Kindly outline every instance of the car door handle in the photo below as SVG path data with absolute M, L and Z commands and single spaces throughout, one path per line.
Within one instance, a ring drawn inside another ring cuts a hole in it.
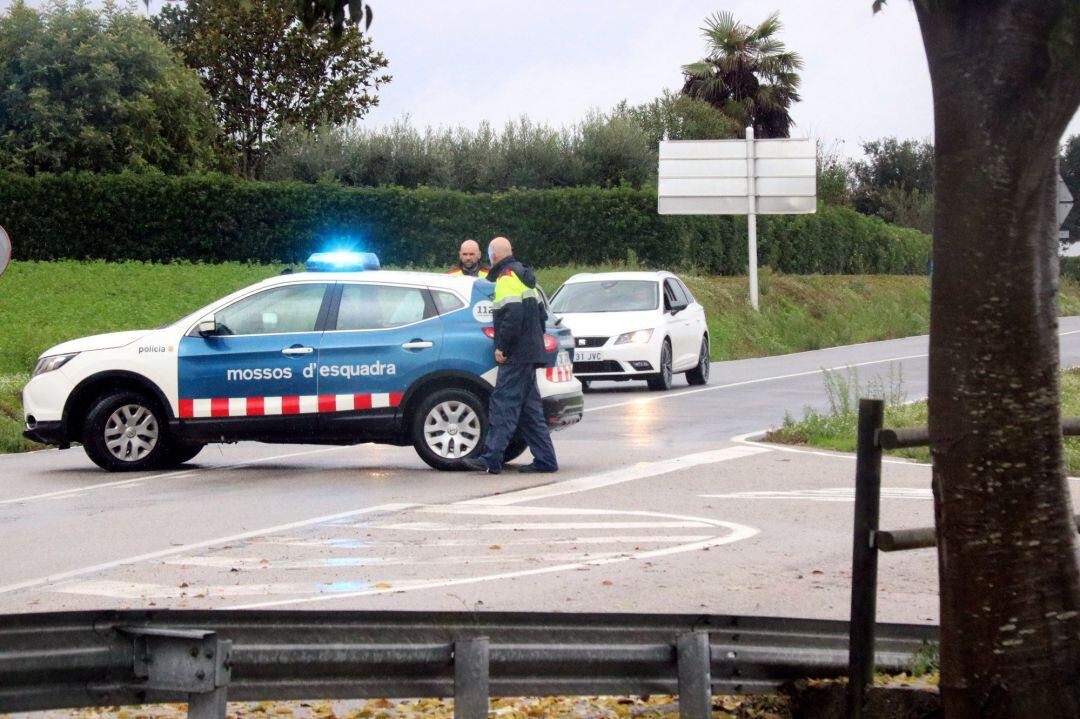
M 305 355 L 312 354 L 314 350 L 310 347 L 295 346 L 293 347 L 289 347 L 282 350 L 282 354 L 290 356 L 299 355 Z
M 432 348 L 435 344 L 430 341 L 416 340 L 412 340 L 401 345 L 402 348 L 408 350 L 420 350 Z

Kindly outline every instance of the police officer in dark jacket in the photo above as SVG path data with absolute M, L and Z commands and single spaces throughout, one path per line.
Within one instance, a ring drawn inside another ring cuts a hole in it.
M 464 460 L 464 464 L 471 469 L 497 474 L 501 472 L 504 453 L 516 431 L 520 431 L 534 458 L 532 463 L 518 470 L 529 473 L 557 472 L 558 465 L 544 415 L 536 378 L 536 368 L 545 364 L 547 357 L 544 345 L 546 313 L 540 302 L 534 272 L 513 258 L 510 240 L 498 236 L 489 245 L 488 252 L 492 265 L 487 278 L 495 283 L 493 321 L 495 333 L 495 358 L 499 366 L 497 381 L 489 403 L 489 425 L 483 453 L 477 458 Z

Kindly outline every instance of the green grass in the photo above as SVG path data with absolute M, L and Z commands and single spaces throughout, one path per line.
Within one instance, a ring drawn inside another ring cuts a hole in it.
M 28 448 L 21 436 L 21 411 L 19 391 L 40 352 L 62 341 L 104 332 L 156 327 L 174 320 L 237 289 L 280 272 L 286 265 L 103 262 L 15 262 L 0 279 L 0 453 Z M 927 333 L 929 312 L 929 279 L 921 276 L 786 276 L 764 269 L 760 272 L 760 313 L 749 308 L 747 278 L 680 273 L 707 312 L 714 360 L 741 359 Z M 576 272 L 642 269 L 632 264 L 616 266 L 544 268 L 537 271 L 541 285 L 550 293 Z M 1080 285 L 1063 280 L 1061 300 L 1063 314 L 1080 314 Z
M 859 397 L 879 398 L 885 400 L 884 426 L 891 429 L 924 427 L 928 425 L 928 406 L 925 400 L 908 403 L 903 390 L 903 380 L 894 369 L 886 381 L 872 381 L 863 386 L 859 381 L 857 372 L 852 369 L 845 375 L 827 370 L 823 371 L 823 379 L 830 406 L 828 411 L 820 412 L 807 408 L 800 420 L 786 414 L 781 428 L 767 433 L 765 440 L 779 443 L 803 445 L 845 452 L 854 452 L 856 448 L 857 416 L 857 401 Z M 1062 416 L 1080 416 L 1080 369 L 1070 369 L 1061 374 Z M 1067 438 L 1064 443 L 1066 470 L 1072 475 L 1080 475 L 1080 438 Z M 891 455 L 905 457 L 923 462 L 930 462 L 929 448 L 917 447 L 886 451 Z

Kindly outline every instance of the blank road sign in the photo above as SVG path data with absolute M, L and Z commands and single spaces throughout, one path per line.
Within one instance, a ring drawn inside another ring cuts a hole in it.
M 750 140 L 664 141 L 659 144 L 658 213 L 663 214 L 748 214 L 751 207 L 749 199 L 751 192 L 756 200 L 753 209 L 757 214 L 792 214 L 811 213 L 816 210 L 816 147 L 813 139 L 768 139 Z
M 658 191 L 660 195 L 665 196 L 706 197 L 711 196 L 745 196 L 748 192 L 748 179 L 744 176 L 736 178 L 664 178 L 659 180 Z

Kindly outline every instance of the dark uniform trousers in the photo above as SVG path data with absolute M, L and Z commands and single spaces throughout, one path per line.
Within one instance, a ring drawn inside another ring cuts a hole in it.
M 491 468 L 498 468 L 502 466 L 504 454 L 516 428 L 521 434 L 532 454 L 537 468 L 554 471 L 558 467 L 554 449 L 544 415 L 536 378 L 536 366 L 530 363 L 506 363 L 499 366 L 496 384 L 490 399 L 489 410 L 489 431 L 486 438 L 484 451 L 478 459 Z

